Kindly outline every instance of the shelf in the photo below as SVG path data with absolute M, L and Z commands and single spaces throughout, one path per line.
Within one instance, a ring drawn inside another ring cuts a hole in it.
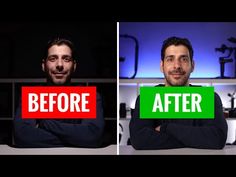
M 9 108 L 8 112 L 2 112 L 2 114 L 0 114 L 0 121 L 3 120 L 13 120 L 14 115 L 16 110 L 15 109 L 19 100 L 20 89 L 22 85 L 35 85 L 43 83 L 47 83 L 45 78 L 5 78 L 0 78 L 0 82 L 1 86 L 0 92 L 2 95 L 0 94 L 2 99 L 0 103 L 0 111 L 7 110 L 6 108 Z M 116 101 L 109 95 L 116 95 L 117 85 L 117 80 L 112 78 L 81 78 L 83 79 L 77 78 L 79 79 L 76 78 L 72 79 L 72 83 L 82 83 L 82 84 L 87 86 L 89 85 L 93 85 L 97 86 L 98 91 L 102 97 L 105 104 L 104 109 L 104 115 L 106 116 L 105 120 L 116 120 L 116 115 L 113 115 L 113 112 L 117 112 L 115 111 L 110 107 L 115 107 L 111 105 L 116 105 Z M 7 105 L 2 108 L 1 105 Z M 4 96 L 5 99 L 2 98 Z
M 122 103 L 126 103 L 127 107 L 130 108 L 134 108 L 136 99 L 137 97 L 140 93 L 140 87 L 143 86 L 154 86 L 160 84 L 164 84 L 164 78 L 137 78 L 133 79 L 120 79 L 119 82 L 119 104 Z M 236 79 L 227 79 L 207 78 L 191 78 L 190 80 L 190 84 L 196 85 L 207 86 L 213 86 L 215 90 L 216 94 L 217 92 L 221 98 L 224 107 L 226 108 L 230 108 L 230 99 L 228 95 L 228 93 L 233 93 L 235 90 L 236 83 Z
M 46 81 L 46 79 L 44 78 L 30 78 L 32 79 L 26 78 L 21 78 L 17 79 L 14 78 L 10 79 L 0 79 L 0 83 L 45 83 Z M 70 82 L 75 83 L 115 83 L 118 81 L 115 79 L 109 78 L 111 79 L 105 78 L 98 78 L 100 79 L 95 78 L 91 78 L 77 79 L 75 78 L 70 80 L 72 81 Z
M 135 103 L 136 99 L 139 94 L 139 87 L 145 85 L 153 85 L 163 84 L 164 82 L 164 78 L 144 78 L 142 79 L 139 78 L 135 79 L 120 79 L 119 82 L 119 102 L 122 103 L 126 103 L 126 109 L 128 110 L 135 107 Z M 235 90 L 236 80 L 236 79 L 226 79 L 206 78 L 192 78 L 191 80 L 190 78 L 190 83 L 194 85 L 194 84 L 201 85 L 214 86 L 215 90 L 219 95 L 221 98 L 224 107 L 231 107 L 230 102 L 227 93 L 231 93 Z M 129 123 L 131 119 L 129 118 L 119 118 L 119 122 L 123 128 L 122 137 L 120 143 L 120 145 L 127 145 L 127 142 L 130 136 L 129 131 Z M 231 143 L 235 141 L 236 131 L 236 118 L 228 118 L 226 119 L 228 126 L 228 132 L 227 143 Z
M 120 85 L 124 85 L 147 84 L 155 84 L 164 83 L 164 78 L 142 78 L 143 79 L 139 78 L 135 79 L 119 79 L 119 83 Z M 191 80 L 190 78 L 190 83 L 207 83 L 211 85 L 218 84 L 236 85 L 236 79 L 225 79 L 207 78 L 192 78 Z

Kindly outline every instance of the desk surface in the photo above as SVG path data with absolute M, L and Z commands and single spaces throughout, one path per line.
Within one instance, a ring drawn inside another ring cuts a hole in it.
M 0 155 L 116 155 L 117 153 L 117 145 L 112 145 L 102 148 L 72 148 L 68 147 L 50 148 L 14 148 L 7 145 L 0 145 Z
M 136 150 L 131 146 L 120 146 L 119 149 L 119 154 L 122 155 L 236 155 L 236 145 L 227 145 L 221 150 L 217 150 L 203 149 L 185 148 L 174 149 L 162 150 Z

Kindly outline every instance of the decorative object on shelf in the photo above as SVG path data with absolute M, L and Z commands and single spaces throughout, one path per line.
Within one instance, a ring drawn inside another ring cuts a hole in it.
M 127 116 L 126 111 L 126 103 L 120 103 L 120 118 L 126 118 L 126 114 Z
M 128 38 L 134 40 L 135 44 L 135 57 L 134 55 L 135 60 L 134 69 L 134 73 L 130 78 L 130 79 L 134 79 L 137 73 L 138 67 L 138 57 L 139 49 L 139 45 L 138 41 L 136 37 L 130 35 L 124 34 L 125 35 L 120 35 L 120 38 Z M 125 57 L 120 57 L 119 60 L 120 62 L 124 62 L 125 61 Z M 124 79 L 125 78 L 129 79 L 127 78 L 129 77 L 120 77 Z
M 221 44 L 223 45 L 219 48 L 215 48 L 215 50 L 220 52 L 223 53 L 228 50 L 229 51 L 227 56 L 221 57 L 219 57 L 220 69 L 220 77 L 218 78 L 231 78 L 229 77 L 224 76 L 225 68 L 225 64 L 231 62 L 233 62 L 233 59 L 228 57 L 232 56 L 231 55 L 233 51 L 232 48 L 227 47 L 225 44 Z
M 236 109 L 234 107 L 234 101 L 236 97 L 235 93 L 236 95 L 236 88 L 232 94 L 230 93 L 228 93 L 229 98 L 230 96 L 231 107 L 229 111 L 229 117 L 236 117 Z
M 120 143 L 122 136 L 124 132 L 124 128 L 123 128 L 122 124 L 119 124 L 119 143 Z
M 234 100 L 236 96 L 235 94 L 236 92 L 236 88 L 232 94 L 230 93 L 228 93 L 228 95 L 231 99 L 231 110 L 234 109 Z
M 234 77 L 231 78 L 236 78 L 236 47 L 229 47 L 224 44 L 222 44 L 220 48 L 215 48 L 216 53 L 217 51 L 223 53 L 223 54 L 227 51 L 228 51 L 228 55 L 227 55 L 223 57 L 219 57 L 220 69 L 220 77 L 216 77 L 219 78 L 230 78 L 232 77 L 228 77 L 224 76 L 225 66 L 226 63 L 233 62 L 233 59 L 231 57 L 232 54 L 234 53 L 233 57 L 235 61 L 234 64 L 235 62 L 234 73 Z M 232 37 L 231 37 L 227 39 L 229 42 L 236 43 L 236 38 Z

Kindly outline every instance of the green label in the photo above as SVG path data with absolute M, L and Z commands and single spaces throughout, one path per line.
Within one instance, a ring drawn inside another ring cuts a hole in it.
M 143 119 L 183 119 L 214 119 L 214 87 L 140 87 L 140 118 Z

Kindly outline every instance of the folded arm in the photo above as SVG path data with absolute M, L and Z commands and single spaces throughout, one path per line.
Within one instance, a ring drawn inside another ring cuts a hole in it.
M 53 120 L 44 120 L 40 126 L 43 128 L 59 137 L 62 141 L 74 146 L 83 147 L 99 147 L 101 143 L 101 138 L 103 133 L 104 125 L 104 119 L 103 114 L 102 103 L 100 95 L 97 94 L 97 106 L 96 119 L 83 119 L 81 123 L 80 124 L 76 123 L 67 123 L 59 121 Z
M 13 123 L 14 131 L 13 130 L 14 140 L 14 145 L 17 147 L 33 148 L 48 147 L 58 147 L 63 146 L 63 142 L 55 135 L 43 129 L 37 127 L 37 125 L 36 120 L 32 119 L 22 119 L 21 112 L 21 103 L 17 110 Z
M 227 131 L 228 129 L 226 121 L 223 115 L 223 110 L 221 101 L 220 97 L 216 94 L 215 95 L 215 118 L 213 119 L 197 120 L 199 125 L 194 126 L 190 126 L 173 123 L 170 123 L 162 125 L 161 126 L 160 132 L 163 132 L 174 137 L 183 144 L 188 147 L 199 148 L 220 149 L 222 149 L 225 145 L 227 137 Z
M 183 147 L 183 144 L 179 141 L 172 137 L 172 136 L 165 133 L 161 133 L 157 131 L 155 131 L 155 127 L 156 125 L 153 120 L 148 120 L 140 119 L 139 110 L 139 98 L 140 100 L 139 96 L 136 101 L 135 109 L 133 117 L 131 119 L 129 127 L 130 127 L 130 134 L 131 142 L 132 146 L 136 149 L 163 149 L 178 148 Z

